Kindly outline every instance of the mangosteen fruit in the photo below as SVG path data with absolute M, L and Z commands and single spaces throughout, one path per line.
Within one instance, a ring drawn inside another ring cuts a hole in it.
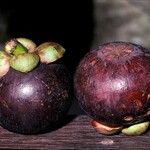
M 97 131 L 103 134 L 113 134 L 121 131 L 125 134 L 130 135 L 139 135 L 145 132 L 149 126 L 150 106 L 150 51 L 142 46 L 131 43 L 125 42 L 112 42 L 101 45 L 95 50 L 88 52 L 78 65 L 74 78 L 74 87 L 75 93 L 79 103 L 83 109 L 89 116 L 93 118 L 92 125 Z
M 42 48 L 40 44 L 40 52 L 44 49 L 43 56 L 39 55 L 39 47 L 36 47 L 32 41 L 25 38 L 17 38 L 20 40 L 14 39 L 7 42 L 4 51 L 2 51 L 5 55 L 1 58 L 0 56 L 0 62 L 3 62 L 2 60 L 9 60 L 6 62 L 10 65 L 5 65 L 7 63 L 3 63 L 3 68 L 0 67 L 0 70 L 4 70 L 9 66 L 9 69 L 6 69 L 5 73 L 2 72 L 0 80 L 0 122 L 1 126 L 10 131 L 23 134 L 37 134 L 46 132 L 54 129 L 61 125 L 70 107 L 71 103 L 72 89 L 71 85 L 70 76 L 67 69 L 58 59 L 63 56 L 64 53 L 59 54 L 58 46 L 56 46 L 55 50 L 55 44 L 49 44 L 43 48 Z M 49 63 L 40 62 L 41 59 L 45 61 Z M 59 45 L 59 49 L 61 46 L 56 43 L 56 45 Z M 56 59 L 54 58 L 59 55 Z M 51 60 L 56 60 L 52 61 Z

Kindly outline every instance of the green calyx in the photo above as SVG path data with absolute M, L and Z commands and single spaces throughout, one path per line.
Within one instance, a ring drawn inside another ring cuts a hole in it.
M 9 57 L 5 51 L 0 51 L 0 77 L 4 76 L 9 70 L 10 66 L 9 61 L 10 58 Z
M 9 54 L 17 56 L 18 55 L 23 54 L 28 52 L 27 48 L 25 47 L 19 42 L 15 39 L 11 39 L 13 40 L 8 41 L 5 46 L 5 51 Z
M 17 39 L 13 39 L 7 42 L 5 46 L 5 51 L 10 55 L 10 59 L 9 62 L 11 67 L 16 70 L 22 72 L 26 73 L 32 71 L 37 65 L 39 61 L 39 59 L 38 55 L 34 53 L 30 53 L 28 48 L 30 47 L 31 48 L 32 46 L 32 50 L 36 48 L 35 47 L 36 45 L 32 42 L 31 41 L 31 40 L 24 38 L 18 38 L 18 41 Z
M 130 126 L 127 128 L 122 129 L 122 133 L 126 135 L 135 136 L 143 134 L 145 131 L 146 133 L 147 128 L 148 129 L 150 122 L 142 122 L 144 123 L 140 123 Z
M 36 48 L 36 44 L 31 40 L 26 38 L 17 38 L 17 41 L 20 42 L 23 46 L 27 48 L 29 53 L 31 53 L 35 52 Z
M 29 53 L 25 53 L 23 54 L 15 56 L 12 56 L 11 60 L 10 58 L 10 66 L 16 70 L 22 72 L 26 73 L 31 71 L 38 65 L 39 59 L 38 55 Z
M 65 49 L 60 45 L 57 43 L 51 42 L 47 42 L 45 43 L 44 43 L 37 47 L 37 52 L 40 58 L 40 60 L 43 64 L 44 63 L 48 64 L 57 60 L 61 58 L 61 56 L 62 58 L 65 52 Z
M 8 41 L 5 45 L 5 49 L 3 53 L 5 53 L 6 56 L 9 56 L 9 59 L 6 57 L 1 58 L 2 57 L 2 53 L 0 53 L 0 77 L 1 76 L 5 75 L 9 70 L 9 67 L 11 67 L 16 70 L 21 72 L 26 73 L 32 71 L 38 64 L 40 60 L 42 64 L 43 63 L 44 63 L 48 64 L 57 60 L 61 58 L 65 52 L 65 50 L 62 46 L 57 43 L 51 42 L 44 43 L 40 45 L 40 46 L 36 48 L 36 44 L 31 40 L 26 38 L 15 38 L 17 39 L 12 39 Z
M 4 59 L 8 60 L 9 58 L 9 56 L 6 52 L 1 50 L 0 53 L 0 58 L 1 60 Z

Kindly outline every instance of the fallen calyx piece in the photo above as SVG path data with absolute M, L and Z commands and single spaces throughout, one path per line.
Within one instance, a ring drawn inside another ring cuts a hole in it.
M 120 132 L 121 132 L 126 135 L 135 136 L 140 135 L 144 133 L 148 130 L 150 123 L 150 122 L 146 121 L 146 122 L 139 123 L 132 125 L 131 125 L 127 127 L 119 126 L 120 127 L 109 126 L 105 125 L 95 121 L 96 120 L 92 120 L 92 124 L 91 124 L 96 131 L 102 134 L 107 135 L 111 135 L 116 134 Z
M 0 125 L 4 128 L 10 131 L 22 134 L 38 134 L 48 132 L 58 128 L 63 124 L 72 101 L 72 86 L 69 72 L 65 66 L 62 61 L 56 61 L 62 57 L 65 51 L 59 44 L 55 43 L 43 44 L 38 47 L 31 40 L 23 38 L 15 38 L 17 39 L 12 39 L 7 42 L 3 51 L 0 51 Z
M 100 133 L 109 135 L 114 134 L 121 132 L 127 135 L 138 135 L 142 134 L 147 131 L 149 125 L 150 109 L 150 52 L 145 48 L 141 46 L 132 43 L 124 42 L 112 42 L 101 45 L 95 50 L 88 52 L 78 65 L 75 75 L 74 80 L 74 86 L 76 98 L 77 98 L 80 105 L 85 111 L 95 121 L 92 121 L 92 126 Z

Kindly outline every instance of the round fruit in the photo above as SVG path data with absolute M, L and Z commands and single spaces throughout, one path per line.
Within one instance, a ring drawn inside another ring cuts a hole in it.
M 71 92 L 68 72 L 64 66 L 59 64 L 52 64 L 46 65 L 41 63 L 40 66 L 31 72 L 27 73 L 28 74 L 21 73 L 12 69 L 10 69 L 8 73 L 0 79 L 0 121 L 2 126 L 10 131 L 27 134 L 33 134 L 43 132 L 49 129 L 53 128 L 62 121 L 64 116 L 67 112 L 71 104 L 70 93 Z
M 57 60 L 61 58 L 63 54 L 59 54 L 59 47 L 55 47 L 55 50 L 51 49 L 51 43 L 47 44 L 49 45 L 40 46 L 42 52 L 43 48 L 45 49 L 40 57 L 36 49 L 36 45 L 32 41 L 25 38 L 19 38 L 20 41 L 13 39 L 7 42 L 5 46 L 5 51 L 2 52 L 0 59 L 1 64 L 0 71 L 0 120 L 1 126 L 11 131 L 24 134 L 36 134 L 45 132 L 56 128 L 61 124 L 65 117 L 70 107 L 71 103 L 72 88 L 70 78 L 68 71 L 64 65 L 55 60 Z M 39 61 L 41 58 L 43 61 L 43 57 L 46 57 L 46 61 L 49 64 L 45 64 Z M 50 60 L 54 60 L 53 56 L 55 57 L 56 50 L 59 57 L 55 59 L 52 64 Z M 52 46 L 58 45 L 57 43 L 53 43 Z M 46 55 L 50 53 L 52 55 Z
M 118 127 L 124 125 L 129 125 L 141 122 L 150 116 L 150 52 L 146 49 L 141 46 L 135 44 L 123 42 L 113 42 L 101 45 L 98 49 L 91 51 L 83 58 L 77 68 L 74 80 L 76 96 L 82 108 L 95 120 L 105 125 L 114 127 Z

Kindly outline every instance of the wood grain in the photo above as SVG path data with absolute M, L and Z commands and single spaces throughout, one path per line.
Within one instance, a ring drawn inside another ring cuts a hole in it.
M 90 124 L 91 119 L 87 116 L 83 115 L 81 115 L 76 117 L 74 116 L 68 116 L 73 118 L 71 120 L 69 123 L 62 127 L 52 132 L 44 134 L 36 135 L 22 135 L 13 133 L 6 130 L 2 128 L 0 128 L 0 148 L 3 149 L 50 149 L 54 150 L 65 149 L 63 150 L 72 149 L 87 149 L 91 150 L 102 149 L 108 149 L 115 150 L 119 149 L 120 150 L 125 149 L 127 150 L 150 149 L 150 132 L 145 133 L 144 135 L 138 136 L 126 136 L 121 134 L 119 135 L 110 136 L 106 136 L 99 134 L 94 130 Z

